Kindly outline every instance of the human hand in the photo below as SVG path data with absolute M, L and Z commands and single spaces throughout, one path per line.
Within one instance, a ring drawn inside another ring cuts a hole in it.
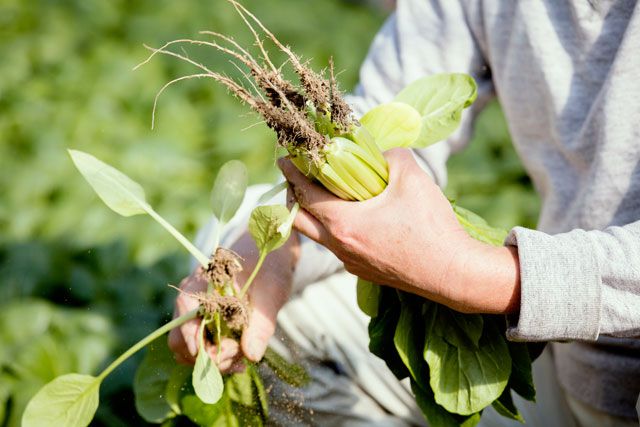
M 311 182 L 288 160 L 281 160 L 279 164 L 302 208 L 295 219 L 294 228 L 331 250 L 344 264 L 347 271 L 372 282 L 386 284 L 424 297 L 463 312 L 501 313 L 515 311 L 519 303 L 519 280 L 517 252 L 514 248 L 496 248 L 479 242 L 469 237 L 457 220 L 449 202 L 438 187 L 414 160 L 408 149 L 394 149 L 384 153 L 389 165 L 389 184 L 385 191 L 370 200 L 355 202 L 341 200 L 319 185 Z
M 218 357 L 218 348 L 209 342 L 205 342 L 209 356 L 218 363 L 219 369 L 224 372 L 233 372 L 244 369 L 241 360 L 243 355 L 251 361 L 257 362 L 263 357 L 268 341 L 275 331 L 277 313 L 289 298 L 294 267 L 299 255 L 299 241 L 296 233 L 292 233 L 288 242 L 280 248 L 268 255 L 248 292 L 250 307 L 249 323 L 242 335 L 240 342 L 229 338 L 224 338 L 221 343 Z M 169 335 L 169 347 L 174 352 L 176 360 L 181 363 L 193 364 L 198 351 L 198 331 L 200 319 L 196 318 L 171 331 Z M 198 307 L 199 302 L 188 294 L 207 290 L 207 281 L 195 273 L 181 281 L 180 288 L 186 292 L 181 292 L 176 299 L 175 315 L 178 316 Z M 243 258 L 243 270 L 237 277 L 237 290 L 245 282 L 257 262 L 258 256 L 257 248 L 247 232 L 231 248 Z

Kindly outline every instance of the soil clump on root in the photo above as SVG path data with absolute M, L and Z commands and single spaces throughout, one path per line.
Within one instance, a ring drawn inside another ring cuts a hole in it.
M 213 256 L 206 269 L 202 273 L 206 279 L 210 281 L 217 286 L 221 286 L 230 283 L 232 285 L 237 274 L 242 271 L 241 257 L 233 251 L 225 248 L 218 248 Z

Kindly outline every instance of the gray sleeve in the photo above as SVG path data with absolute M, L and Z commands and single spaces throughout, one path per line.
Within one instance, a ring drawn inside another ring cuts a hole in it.
M 640 335 L 640 236 L 640 221 L 620 227 L 610 227 L 603 230 L 586 231 L 578 229 L 565 233 L 554 235 L 518 227 L 512 229 L 505 243 L 518 247 L 521 275 L 521 299 L 519 315 L 511 319 L 507 334 L 510 339 L 528 341 L 555 340 L 596 340 L 600 334 L 621 337 L 631 337 Z

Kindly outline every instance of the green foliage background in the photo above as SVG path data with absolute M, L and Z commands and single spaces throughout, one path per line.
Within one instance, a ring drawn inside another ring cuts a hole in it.
M 100 202 L 73 166 L 64 149 L 75 148 L 89 152 L 124 171 L 143 185 L 153 206 L 187 236 L 192 236 L 209 215 L 208 194 L 219 165 L 234 157 L 247 163 L 252 183 L 275 179 L 273 135 L 219 85 L 199 79 L 174 85 L 160 97 L 155 130 L 150 129 L 153 98 L 165 82 L 194 70 L 170 58 L 158 58 L 135 72 L 131 69 L 148 55 L 142 43 L 157 47 L 175 38 L 198 37 L 197 31 L 206 29 L 234 35 L 243 45 L 252 43 L 231 7 L 222 0 L 151 1 L 43 0 L 3 0 L 0 9 L 0 245 L 0 426 L 16 426 L 24 403 L 39 386 L 69 369 L 95 373 L 108 359 L 170 317 L 173 294 L 166 286 L 187 274 L 187 260 L 170 236 L 146 217 L 120 219 Z M 325 68 L 329 57 L 334 56 L 341 86 L 349 91 L 356 84 L 358 67 L 386 12 L 376 4 L 352 0 L 245 0 L 245 4 L 285 42 L 318 69 Z M 539 203 L 510 145 L 509 136 L 498 106 L 493 104 L 482 116 L 474 144 L 451 161 L 448 194 L 461 204 L 482 214 L 495 226 L 534 225 Z M 144 425 L 135 415 L 130 388 L 136 361 L 124 365 L 103 387 L 101 405 L 95 425 Z M 193 49 L 189 53 L 217 70 L 234 73 L 226 58 L 212 51 Z M 49 299 L 52 305 L 31 298 Z

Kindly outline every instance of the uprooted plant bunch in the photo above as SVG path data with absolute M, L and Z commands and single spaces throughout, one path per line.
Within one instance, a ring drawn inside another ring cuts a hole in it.
M 153 52 L 145 63 L 158 54 L 173 56 L 198 68 L 200 73 L 177 78 L 166 84 L 156 98 L 173 83 L 192 78 L 210 78 L 226 86 L 231 93 L 260 115 L 277 136 L 278 145 L 286 149 L 292 162 L 306 175 L 318 181 L 334 194 L 345 200 L 366 200 L 384 191 L 388 181 L 387 165 L 381 151 L 396 147 L 422 148 L 447 138 L 459 125 L 463 110 L 473 103 L 477 94 L 475 81 L 467 74 L 438 74 L 419 79 L 402 89 L 392 101 L 375 107 L 356 120 L 338 90 L 331 61 L 328 78 L 311 70 L 289 47 L 284 45 L 250 12 L 235 0 L 229 0 L 252 34 L 260 54 L 259 61 L 230 36 L 209 31 L 201 32 L 214 40 L 174 40 L 157 49 L 148 47 Z M 432 426 L 476 425 L 485 407 L 491 405 L 502 415 L 522 422 L 522 418 L 513 402 L 511 390 L 530 400 L 535 400 L 535 389 L 532 382 L 531 363 L 539 353 L 539 349 L 524 343 L 508 343 L 505 336 L 505 318 L 498 316 L 461 314 L 444 306 L 359 279 L 358 284 L 358 302 L 362 310 L 372 317 L 369 327 L 370 350 L 383 359 L 399 379 L 409 377 L 417 403 Z M 211 70 L 207 66 L 170 49 L 180 43 L 207 46 L 240 62 L 237 66 L 250 88 L 227 76 Z M 491 227 L 480 217 L 454 204 L 454 211 L 460 223 L 471 236 L 488 244 L 501 245 L 506 232 Z M 262 37 L 286 55 L 287 61 L 280 67 L 274 66 Z M 298 82 L 287 81 L 281 72 L 284 66 L 292 67 Z
M 406 86 L 391 102 L 377 106 L 356 120 L 339 92 L 331 63 L 328 78 L 313 71 L 285 46 L 253 15 L 235 0 L 228 0 L 252 33 L 261 56 L 257 59 L 229 36 L 209 31 L 201 33 L 214 40 L 174 40 L 155 50 L 143 64 L 158 54 L 173 56 L 198 68 L 200 73 L 176 78 L 161 88 L 154 103 L 154 116 L 159 95 L 173 83 L 194 78 L 210 78 L 226 86 L 231 93 L 260 115 L 276 135 L 278 144 L 286 149 L 295 166 L 344 200 L 368 200 L 385 190 L 389 175 L 382 151 L 395 147 L 425 147 L 448 137 L 459 125 L 462 111 L 476 100 L 476 82 L 467 74 L 439 74 L 425 77 Z M 446 307 L 409 294 L 360 280 L 358 284 L 358 304 L 372 318 L 369 326 L 370 350 L 384 360 L 398 378 L 409 378 L 417 403 L 431 426 L 476 425 L 485 407 L 492 405 L 500 414 L 518 420 L 523 420 L 512 400 L 511 390 L 532 401 L 535 397 L 530 364 L 539 352 L 527 344 L 506 342 L 503 317 L 461 314 Z M 236 412 L 249 411 L 251 419 L 244 424 L 261 425 L 267 414 L 266 394 L 259 376 L 250 364 L 244 379 L 223 378 L 205 350 L 205 336 L 217 343 L 223 335 L 237 336 L 246 322 L 246 293 L 267 254 L 281 246 L 289 236 L 298 205 L 290 211 L 282 205 L 256 207 L 248 225 L 260 253 L 258 263 L 240 291 L 234 287 L 232 277 L 239 271 L 236 257 L 226 250 L 215 251 L 211 258 L 204 255 L 153 210 L 145 200 L 142 188 L 123 174 L 87 154 L 71 150 L 73 161 L 106 204 L 121 215 L 149 214 L 181 242 L 198 261 L 209 284 L 208 291 L 191 295 L 200 301 L 200 308 L 177 318 L 140 341 L 97 376 L 66 374 L 46 385 L 31 401 L 22 420 L 25 427 L 57 425 L 86 426 L 98 406 L 98 391 L 101 380 L 127 358 L 165 332 L 200 315 L 199 350 L 189 382 L 202 408 L 197 423 L 208 413 L 207 426 L 234 417 Z M 246 171 L 233 161 L 220 170 L 212 196 L 212 206 L 219 224 L 214 241 L 238 208 L 246 185 Z M 146 390 L 152 401 L 137 408 L 148 421 L 161 422 L 194 405 L 192 400 L 176 398 L 175 385 L 186 378 L 175 366 L 158 389 Z M 182 44 L 208 46 L 238 62 L 238 67 L 249 87 L 169 48 Z M 458 220 L 471 236 L 492 245 L 501 245 L 505 232 L 490 227 L 479 216 L 453 205 Z M 287 56 L 286 63 L 276 68 L 261 37 L 265 37 Z M 286 80 L 281 69 L 291 66 L 297 77 L 297 83 Z M 158 412 L 158 394 L 167 406 Z M 259 402 L 257 407 L 246 406 L 250 401 Z
M 236 286 L 243 261 L 232 251 L 218 246 L 221 233 L 236 213 L 243 199 L 247 185 L 247 172 L 243 163 L 233 160 L 222 166 L 215 181 L 211 196 L 212 209 L 217 221 L 214 234 L 215 248 L 210 258 L 205 255 L 152 208 L 146 200 L 144 189 L 120 171 L 84 152 L 69 149 L 70 155 L 77 168 L 107 206 L 124 217 L 146 214 L 153 218 L 183 245 L 200 264 L 197 274 L 208 283 L 206 291 L 187 293 L 200 304 L 197 308 L 174 319 L 139 341 L 109 365 L 97 376 L 73 373 L 60 376 L 44 386 L 30 401 L 22 417 L 23 427 L 47 426 L 83 427 L 89 425 L 98 407 L 100 383 L 116 368 L 140 349 L 152 343 L 150 351 L 139 367 L 134 383 L 137 410 L 146 421 L 160 424 L 180 414 L 203 426 L 216 422 L 231 425 L 263 425 L 268 417 L 267 394 L 255 364 L 245 361 L 246 368 L 244 372 L 223 376 L 210 356 L 205 342 L 209 341 L 219 349 L 224 337 L 238 339 L 249 321 L 249 304 L 247 293 L 267 254 L 283 245 L 289 238 L 297 206 L 290 211 L 284 205 L 265 205 L 256 207 L 250 215 L 249 230 L 259 251 L 259 261 L 241 288 Z M 153 342 L 162 335 L 197 317 L 201 319 L 198 335 L 198 352 L 193 369 L 174 363 L 165 346 Z M 306 383 L 306 373 L 298 366 L 290 364 L 268 348 L 264 360 L 280 378 L 296 387 Z

